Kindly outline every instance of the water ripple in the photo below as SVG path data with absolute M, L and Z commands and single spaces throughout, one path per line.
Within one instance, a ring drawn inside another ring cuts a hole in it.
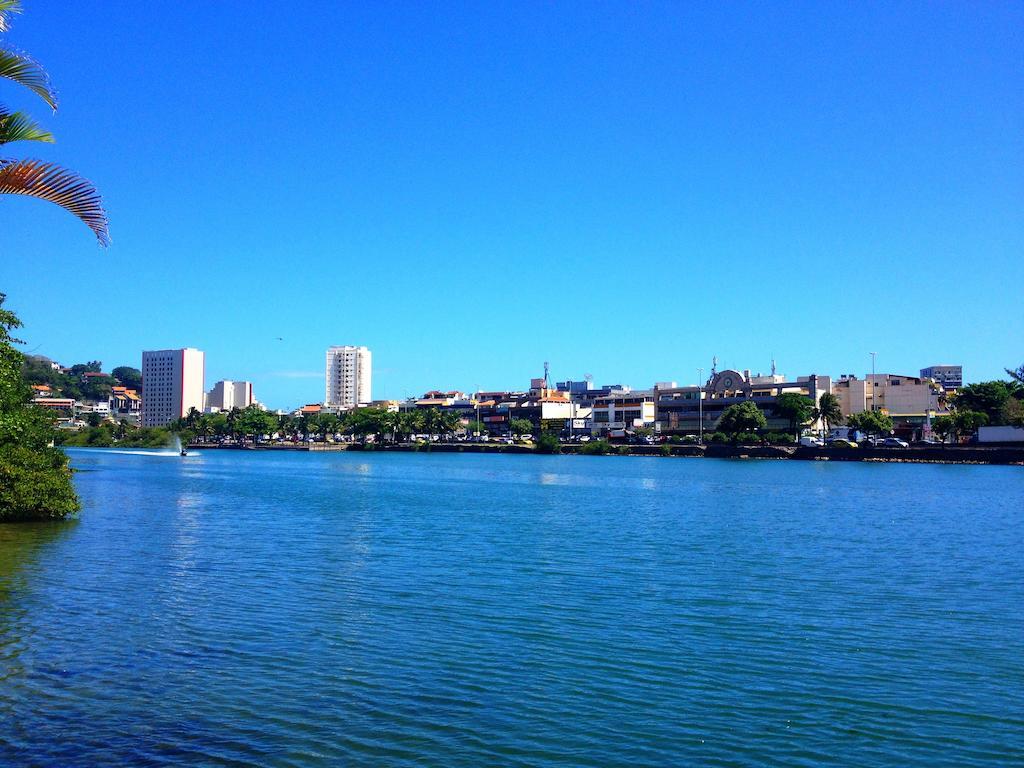
M 1017 468 L 460 455 L 287 455 L 208 451 L 185 462 L 135 455 L 75 450 L 76 480 L 86 506 L 77 525 L 0 527 L 0 765 L 475 766 L 850 765 L 1004 765 L 1024 759 L 1024 474 Z

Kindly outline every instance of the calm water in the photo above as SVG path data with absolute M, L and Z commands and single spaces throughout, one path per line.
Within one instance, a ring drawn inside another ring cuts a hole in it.
M 665 765 L 1004 765 L 1024 762 L 1024 468 L 581 457 L 210 452 L 184 459 L 73 450 L 84 507 L 79 523 L 51 526 L 0 526 L 0 765 L 660 766 Z

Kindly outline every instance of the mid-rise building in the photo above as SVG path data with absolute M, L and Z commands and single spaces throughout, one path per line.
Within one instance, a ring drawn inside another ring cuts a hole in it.
M 206 395 L 205 405 L 207 411 L 229 411 L 235 408 L 244 409 L 254 403 L 252 382 L 223 380 L 217 382 Z
M 630 391 L 598 397 L 594 402 L 592 412 L 592 431 L 595 436 L 622 436 L 626 431 L 654 426 L 655 420 L 655 403 L 652 391 Z
M 368 404 L 372 401 L 371 390 L 371 352 L 366 346 L 331 346 L 326 352 L 325 405 L 346 409 Z
M 205 356 L 201 350 L 191 348 L 145 351 L 142 355 L 142 372 L 143 384 L 141 418 L 143 426 L 163 426 L 188 414 L 192 408 L 202 412 L 204 403 Z
M 946 391 L 957 390 L 963 387 L 963 374 L 961 365 L 934 365 L 920 370 L 920 377 L 923 379 L 932 379 L 942 386 Z
M 912 440 L 929 436 L 931 419 L 935 416 L 948 413 L 947 394 L 942 385 L 932 379 L 890 374 L 868 374 L 863 380 L 849 374 L 843 376 L 833 385 L 833 393 L 838 399 L 843 417 L 869 410 L 879 411 L 889 416 L 893 422 L 895 435 Z

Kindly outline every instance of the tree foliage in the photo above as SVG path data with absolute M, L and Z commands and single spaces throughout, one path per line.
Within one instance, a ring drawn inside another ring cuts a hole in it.
M 847 427 L 863 432 L 869 435 L 889 435 L 893 430 L 894 424 L 892 419 L 888 415 L 878 411 L 862 411 L 864 412 L 850 415 L 846 420 Z
M 123 386 L 141 392 L 143 383 L 142 378 L 142 374 L 139 369 L 129 366 L 117 366 L 112 371 L 112 376 Z
M 1006 423 L 1006 408 L 1010 400 L 1024 394 L 1022 386 L 1015 381 L 987 381 L 968 385 L 962 388 L 952 399 L 952 405 L 955 411 L 971 411 L 983 413 L 991 425 L 1001 425 Z
M 788 420 L 790 425 L 790 429 L 796 436 L 799 432 L 801 427 L 811 421 L 815 412 L 814 402 L 809 397 L 793 392 L 779 394 L 774 405 L 774 412 L 779 416 Z
M 522 435 L 529 434 L 533 431 L 533 424 L 530 420 L 521 418 L 512 418 L 510 424 L 511 434 L 518 436 Z
M 0 158 L 0 194 L 24 195 L 51 202 L 63 208 L 83 221 L 94 233 L 101 245 L 107 245 L 109 241 L 107 218 L 98 193 L 91 183 L 57 164 L 31 159 Z M 0 77 L 22 86 L 37 95 L 53 110 L 57 109 L 56 96 L 45 71 L 31 58 L 6 46 L 0 46 Z M 15 142 L 27 141 L 53 143 L 53 136 L 41 128 L 25 113 L 11 111 L 0 103 L 0 146 Z M 21 11 L 20 0 L 1 0 L 0 5 L 0 32 L 8 32 L 12 15 Z
M 818 406 L 814 410 L 813 418 L 821 420 L 826 433 L 830 426 L 838 425 L 843 423 L 843 419 L 841 411 L 840 402 L 837 396 L 831 393 L 825 393 L 819 399 Z
M 723 412 L 718 424 L 717 429 L 735 438 L 742 433 L 753 432 L 760 429 L 764 429 L 767 425 L 767 419 L 754 402 L 746 401 L 728 406 Z
M 0 293 L 0 521 L 49 520 L 66 518 L 80 508 L 71 481 L 71 474 L 65 454 L 58 449 L 51 447 L 55 434 L 51 417 L 41 409 L 31 404 L 31 390 L 23 381 L 21 373 L 23 355 L 13 347 L 16 342 L 10 332 L 22 325 L 15 314 L 3 308 L 4 295 Z

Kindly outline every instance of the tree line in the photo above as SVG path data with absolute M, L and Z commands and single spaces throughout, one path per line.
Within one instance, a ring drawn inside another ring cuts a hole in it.
M 297 416 L 289 414 L 279 416 L 253 405 L 246 408 L 209 414 L 201 413 L 193 409 L 184 417 L 172 423 L 169 428 L 186 442 L 203 441 L 213 438 L 258 443 L 272 436 L 288 440 L 327 440 L 342 436 L 354 437 L 364 442 L 372 435 L 379 442 L 396 442 L 405 440 L 416 434 L 450 436 L 459 431 L 483 432 L 483 425 L 472 420 L 465 426 L 459 413 L 434 408 L 395 412 L 380 408 L 358 408 L 339 415 L 328 413 L 316 413 Z

